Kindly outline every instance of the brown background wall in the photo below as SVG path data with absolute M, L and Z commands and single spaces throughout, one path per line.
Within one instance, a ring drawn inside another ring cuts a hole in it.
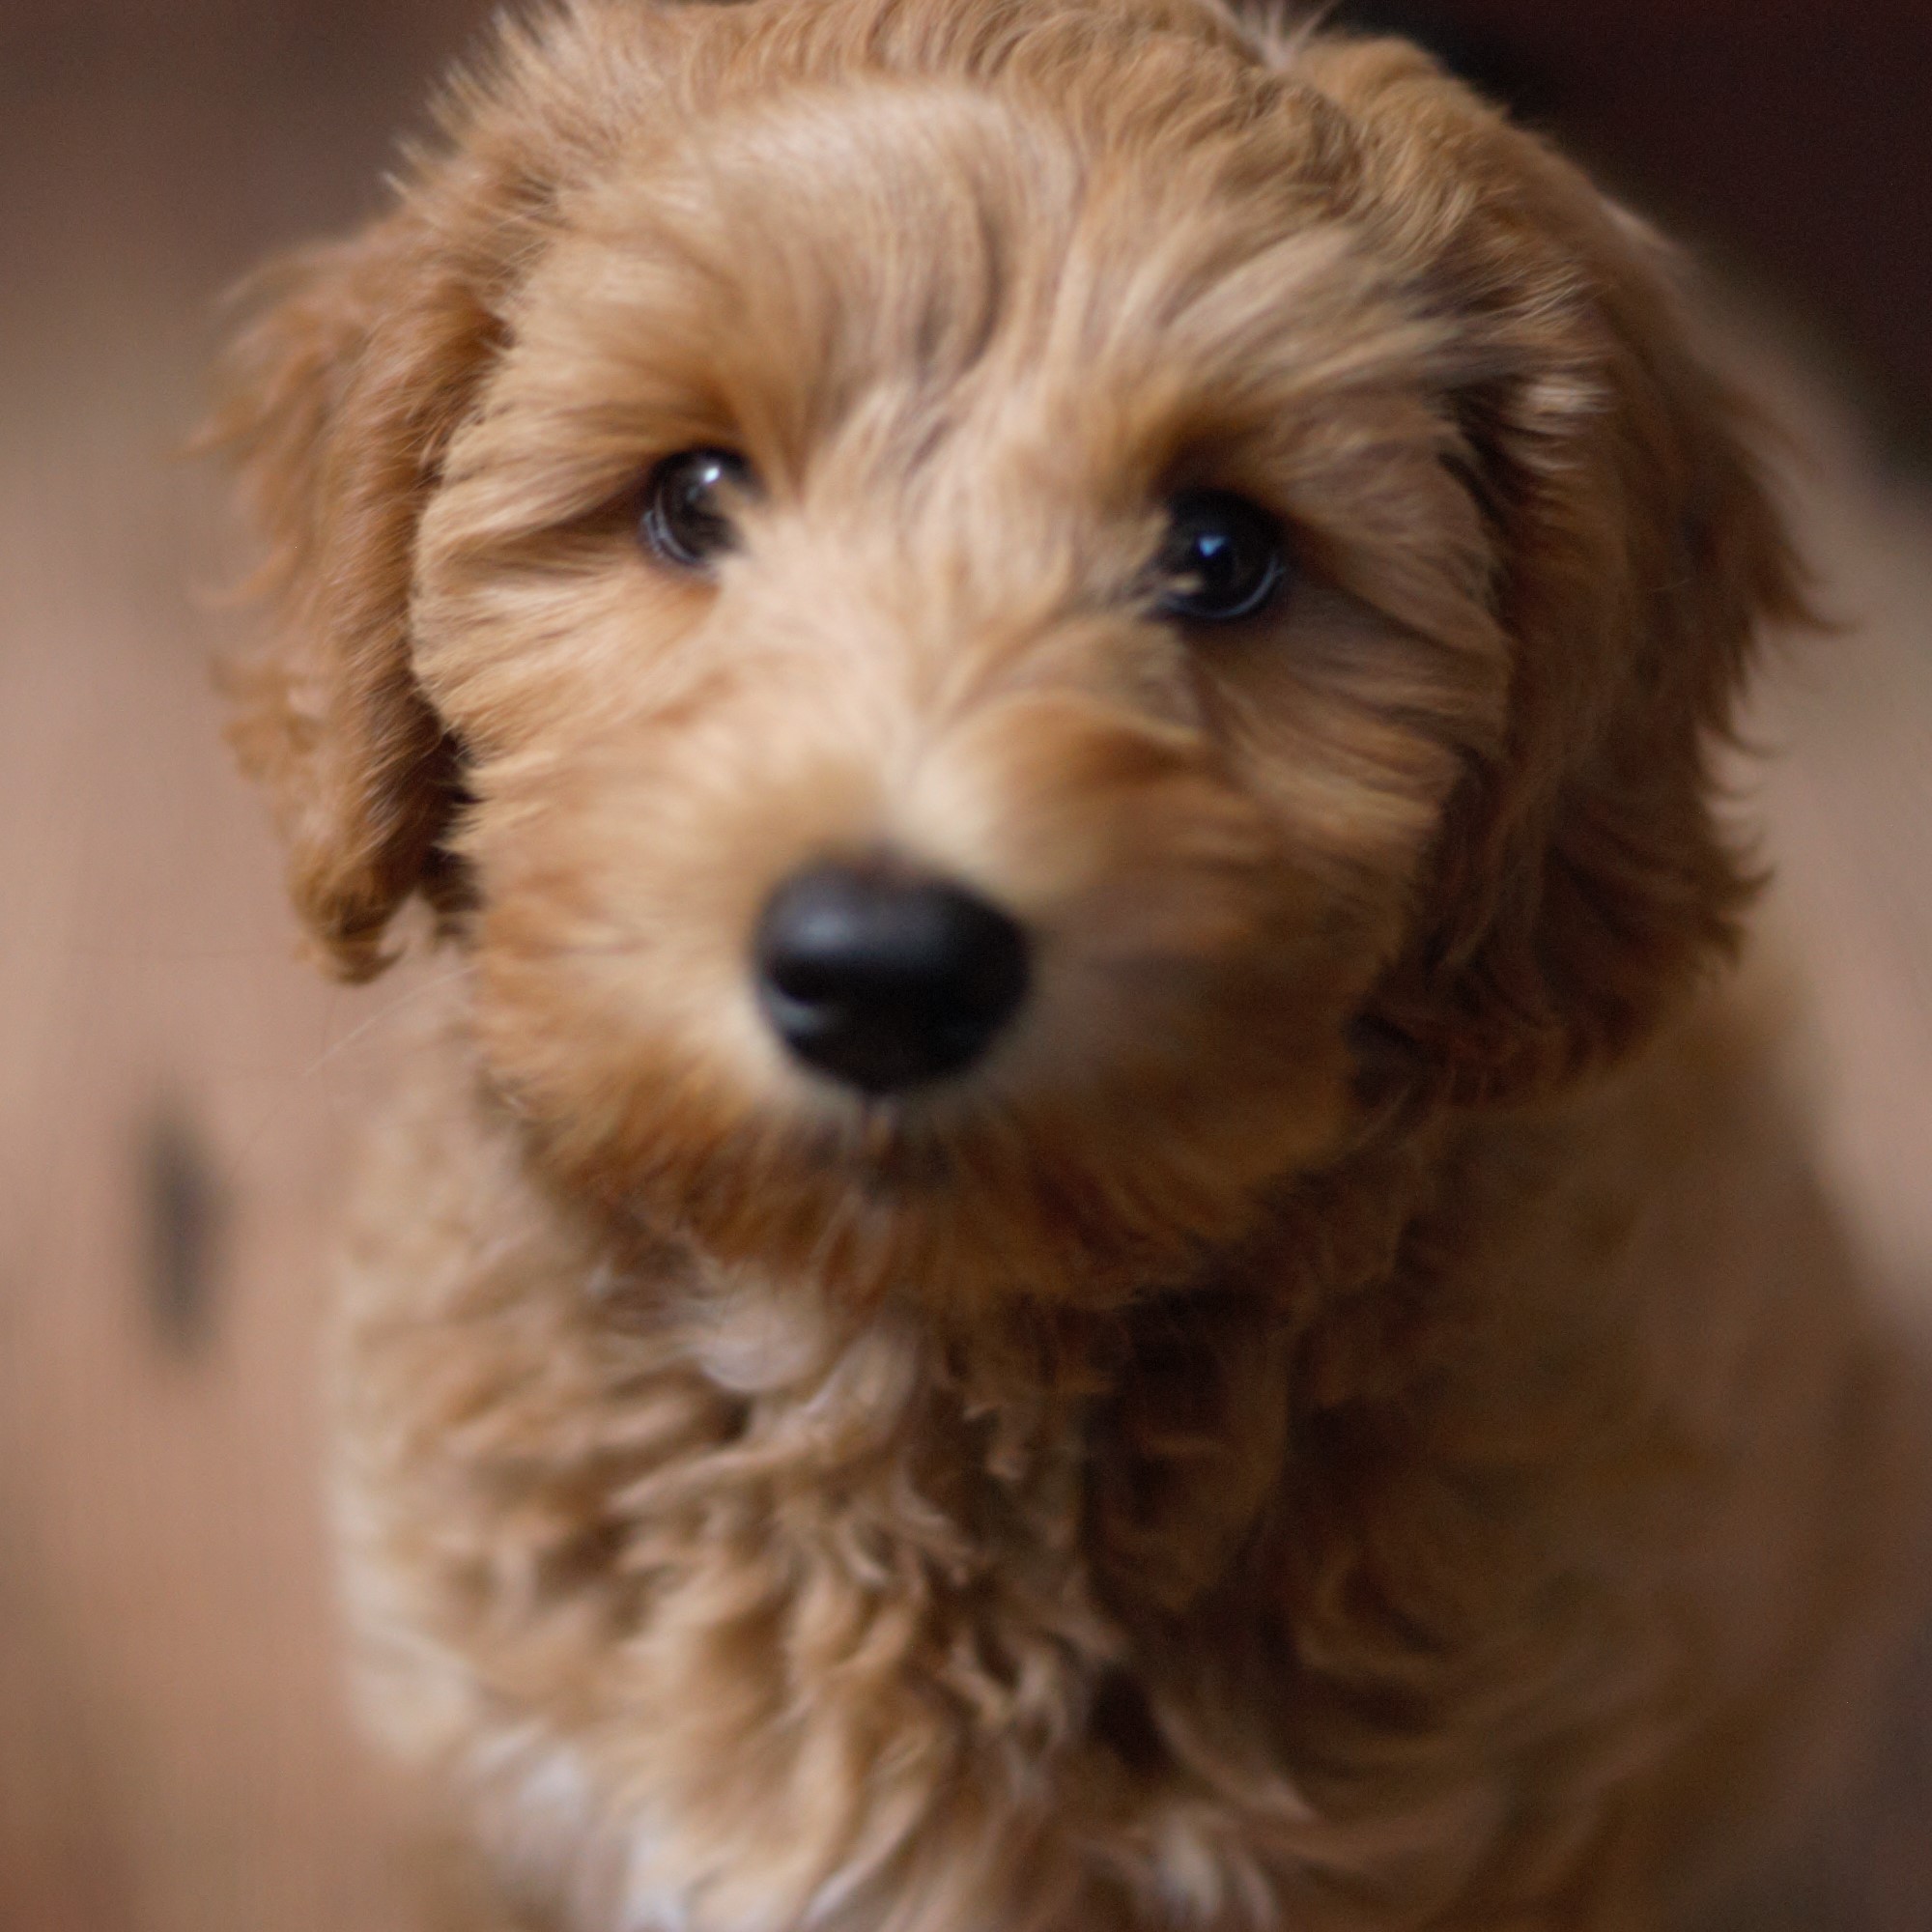
M 370 208 L 392 135 L 481 9 L 449 0 L 0 0 L 0 1925 L 29 1932 L 383 1932 L 418 1922 L 389 1858 L 399 1813 L 359 1760 L 339 1711 L 314 1469 L 316 1298 L 344 1130 L 407 982 L 355 997 L 326 990 L 296 960 L 258 809 L 227 773 L 204 667 L 242 622 L 205 595 L 232 572 L 237 547 L 212 478 L 173 462 L 218 332 L 214 295 L 262 250 Z M 1467 1 L 1423 22 L 1799 306 L 1833 359 L 1860 371 L 1887 437 L 1903 444 L 1932 421 L 1931 8 Z M 1874 465 L 1852 419 L 1778 376 L 1818 446 L 1804 521 L 1839 602 L 1863 627 L 1799 661 L 1766 707 L 1783 753 L 1759 790 L 1787 878 L 1776 914 L 1809 948 L 1819 984 L 1832 1152 L 1847 1200 L 1900 1274 L 1931 1264 L 1932 927 L 1926 776 L 1932 761 L 1932 509 L 1912 476 Z

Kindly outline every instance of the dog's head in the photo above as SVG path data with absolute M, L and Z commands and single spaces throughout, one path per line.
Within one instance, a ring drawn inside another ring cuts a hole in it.
M 877 1290 L 901 1281 L 1095 1293 L 1184 1271 L 1393 1098 L 1483 1106 L 1546 1091 L 1629 1050 L 1723 939 L 1743 888 L 1708 812 L 1704 765 L 1759 614 L 1793 603 L 1787 556 L 1719 388 L 1689 347 L 1662 250 L 1566 164 L 1399 43 L 1299 39 L 1196 0 L 762 0 L 730 8 L 582 0 L 457 97 L 445 151 L 417 165 L 393 213 L 352 242 L 308 255 L 242 345 L 228 421 L 276 548 L 284 639 L 248 678 L 238 740 L 283 812 L 299 911 L 347 973 L 377 971 L 390 915 L 421 891 L 473 962 L 476 1028 L 491 1071 L 562 1172 L 731 1260 Z

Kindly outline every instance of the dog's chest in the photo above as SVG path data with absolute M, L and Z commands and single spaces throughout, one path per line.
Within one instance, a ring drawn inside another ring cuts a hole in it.
M 413 1751 L 453 1760 L 491 1821 L 487 1836 L 544 1891 L 565 1890 L 584 1926 L 731 1928 L 823 1920 L 914 1882 L 990 1889 L 1023 1833 L 1048 1866 L 1064 1855 L 1044 1842 L 1058 1771 L 1086 1754 L 1096 1689 L 1122 1657 L 1122 1637 L 1098 1605 L 1085 1538 L 1088 1453 L 1083 1397 L 1051 1391 L 994 1409 L 960 1388 L 915 1339 L 881 1328 L 836 1350 L 772 1308 L 658 1325 L 581 1271 L 571 1294 L 530 1292 L 539 1254 L 497 1247 L 495 1266 L 444 1292 L 429 1319 L 396 1320 L 394 1289 L 370 1296 L 352 1335 L 356 1391 L 348 1416 L 352 1575 L 385 1715 L 422 1713 Z

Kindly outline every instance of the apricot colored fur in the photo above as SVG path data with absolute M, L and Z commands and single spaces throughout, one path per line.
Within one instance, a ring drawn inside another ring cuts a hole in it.
M 371 229 L 295 259 L 239 351 L 224 422 L 270 538 L 280 641 L 238 678 L 237 746 L 286 827 L 297 908 L 342 973 L 380 971 L 392 915 L 420 894 L 456 962 L 365 1168 L 349 1256 L 341 1441 L 344 1541 L 372 1720 L 452 1793 L 512 1910 L 576 1932 L 1638 1931 L 1681 1923 L 1804 1812 L 1906 1567 L 1900 1389 L 1725 962 L 1747 891 L 1707 776 L 1761 622 L 1799 613 L 1793 564 L 1729 393 L 1696 352 L 1666 251 L 1563 160 L 1396 42 L 1352 42 L 1185 0 L 584 0 L 502 43 Z M 1035 935 L 1036 992 L 986 1065 L 924 1096 L 865 1106 L 791 1065 L 755 1011 L 747 936 L 772 888 L 810 861 L 885 847 L 977 886 Z M 1285 610 L 1236 634 L 1189 636 L 1151 611 L 1144 582 L 1167 495 L 1197 481 L 1252 494 L 1293 528 L 1300 576 Z M 635 540 L 638 483 L 666 453 L 723 442 L 760 479 L 716 583 L 667 572 Z

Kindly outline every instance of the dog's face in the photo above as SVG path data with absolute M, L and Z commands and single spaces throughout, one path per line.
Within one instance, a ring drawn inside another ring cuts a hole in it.
M 841 1273 L 877 1244 L 915 1281 L 956 1265 L 975 1282 L 1174 1264 L 1176 1239 L 1226 1238 L 1259 1184 L 1330 1150 L 1350 1119 L 1347 1023 L 1395 952 L 1408 896 L 1464 754 L 1500 735 L 1507 656 L 1484 606 L 1486 553 L 1475 503 L 1444 464 L 1455 435 L 1439 405 L 1450 332 L 1405 308 L 1326 207 L 1319 102 L 1256 130 L 1186 130 L 1136 100 L 1128 128 L 1069 128 L 1054 100 L 862 76 L 822 93 L 762 92 L 599 174 L 509 308 L 509 337 L 423 520 L 413 665 L 430 705 L 464 746 L 473 801 L 456 841 L 476 884 L 477 1010 L 497 1073 L 582 1170 L 689 1217 L 729 1253 Z
M 1561 1079 L 1634 1039 L 1721 926 L 1735 889 L 1701 803 L 1699 735 L 1719 722 L 1755 608 L 1785 596 L 1783 554 L 1711 387 L 1684 351 L 1648 245 L 1565 168 L 1402 49 L 1254 40 L 1208 6 L 1084 0 L 761 0 L 734 9 L 596 6 L 514 56 L 395 217 L 309 270 L 255 337 L 237 421 L 284 545 L 299 626 L 243 730 L 255 767 L 294 789 L 298 898 L 349 963 L 367 965 L 393 905 L 426 881 L 473 961 L 476 1030 L 491 1074 L 575 1184 L 738 1264 L 865 1292 L 1105 1293 L 1187 1273 L 1297 1176 L 1339 1155 L 1388 1094 L 1484 1100 Z

